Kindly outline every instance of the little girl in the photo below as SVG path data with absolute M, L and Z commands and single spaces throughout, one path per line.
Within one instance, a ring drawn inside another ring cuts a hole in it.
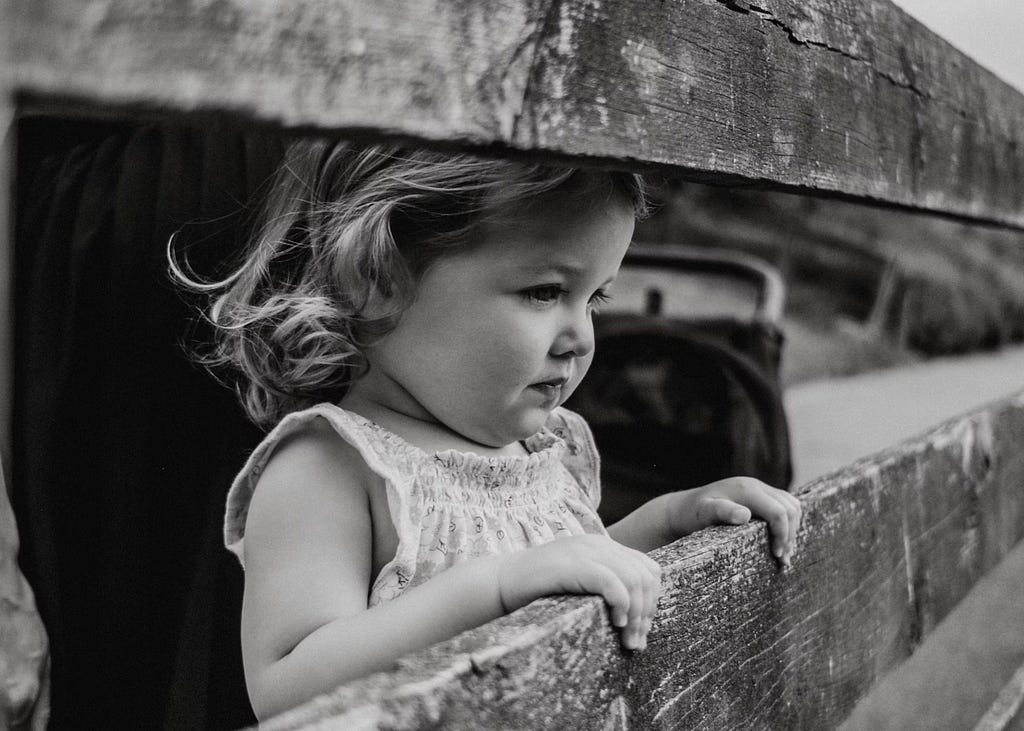
M 768 520 L 775 555 L 788 566 L 800 520 L 800 505 L 793 496 L 746 477 L 659 497 L 606 530 L 596 512 L 600 494 L 598 454 L 583 418 L 560 407 L 583 378 L 594 354 L 593 311 L 606 299 L 645 204 L 642 182 L 635 174 L 566 168 L 427 151 L 405 146 L 306 142 L 293 146 L 271 193 L 264 225 L 240 266 L 222 282 L 202 284 L 173 267 L 179 279 L 214 296 L 210 316 L 219 337 L 207 363 L 233 366 L 241 375 L 238 387 L 249 416 L 271 430 L 236 478 L 228 496 L 225 538 L 246 569 L 241 638 L 248 691 L 257 716 L 264 719 L 351 679 L 388 667 L 397 658 L 555 593 L 601 594 L 625 649 L 643 650 L 660 590 L 659 567 L 645 552 L 713 523 L 743 524 L 753 515 Z

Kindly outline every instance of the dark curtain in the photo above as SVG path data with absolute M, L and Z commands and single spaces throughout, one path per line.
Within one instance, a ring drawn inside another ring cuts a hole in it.
M 13 499 L 22 539 L 21 567 L 32 585 L 52 643 L 52 728 L 233 728 L 253 722 L 242 679 L 238 632 L 242 574 L 235 559 L 222 548 L 223 500 L 232 477 L 261 435 L 243 417 L 232 393 L 190 362 L 182 343 L 208 336 L 190 301 L 168 280 L 165 253 L 169 236 L 177 229 L 199 273 L 217 274 L 239 246 L 252 219 L 251 203 L 281 157 L 280 139 L 210 124 L 203 128 L 95 123 L 36 118 L 20 121 L 15 256 L 16 301 Z

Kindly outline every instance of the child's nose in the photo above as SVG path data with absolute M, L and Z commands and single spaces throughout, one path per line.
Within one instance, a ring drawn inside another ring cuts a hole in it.
M 560 357 L 583 357 L 589 355 L 594 349 L 594 332 L 590 314 L 586 313 L 583 318 L 576 318 L 565 324 L 556 337 L 551 349 L 552 356 Z

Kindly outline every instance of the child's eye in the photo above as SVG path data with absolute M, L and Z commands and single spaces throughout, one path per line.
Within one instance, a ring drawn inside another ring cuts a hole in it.
M 548 305 L 553 303 L 569 292 L 559 285 L 552 284 L 533 287 L 522 291 L 522 296 L 532 304 L 541 305 Z
M 596 310 L 600 308 L 600 306 L 606 303 L 612 299 L 612 296 L 604 290 L 597 290 L 591 297 L 589 302 L 591 309 Z

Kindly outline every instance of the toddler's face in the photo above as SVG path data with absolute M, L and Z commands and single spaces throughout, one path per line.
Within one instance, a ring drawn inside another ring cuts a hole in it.
M 592 309 L 614 280 L 633 233 L 633 209 L 618 196 L 586 211 L 579 200 L 566 195 L 548 196 L 508 223 L 485 228 L 479 243 L 466 251 L 439 259 L 422 277 L 415 300 L 395 329 L 367 353 L 371 372 L 355 386 L 376 400 L 409 415 L 439 423 L 477 444 L 504 447 L 538 432 L 552 410 L 566 400 L 586 373 L 593 356 Z

